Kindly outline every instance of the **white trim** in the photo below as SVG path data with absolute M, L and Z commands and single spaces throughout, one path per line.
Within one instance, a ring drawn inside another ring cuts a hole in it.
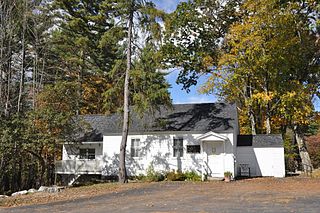
M 196 140 L 207 141 L 215 141 L 224 142 L 228 140 L 228 138 L 227 137 L 211 131 L 206 133 L 202 135 L 201 135 L 195 139 L 198 139 Z M 216 138 L 218 139 L 212 140 L 207 140 L 205 139 L 209 137 L 212 136 Z
M 101 144 L 104 142 L 102 141 L 99 141 L 95 142 L 80 142 L 77 144 Z
M 66 142 L 62 144 L 67 145 L 74 145 L 89 144 L 103 144 L 103 141 L 95 141 L 89 142 L 91 141 L 86 141 L 84 142 Z
M 206 132 L 204 131 L 192 131 L 194 130 L 189 131 L 185 130 L 186 131 L 150 131 L 132 132 L 128 132 L 128 136 L 131 135 L 145 135 L 162 134 L 196 134 L 203 134 Z M 103 134 L 103 136 L 121 136 L 121 135 L 120 131 L 119 133 L 111 133 Z M 219 133 L 224 134 L 230 133 L 234 133 L 234 131 L 232 130 L 229 130 L 225 131 L 219 131 Z

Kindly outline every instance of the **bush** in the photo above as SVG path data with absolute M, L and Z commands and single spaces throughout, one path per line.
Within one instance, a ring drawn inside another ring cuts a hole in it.
M 306 140 L 307 147 L 312 163 L 313 167 L 316 168 L 320 168 L 320 133 L 319 133 L 316 135 L 307 137 Z
M 165 179 L 164 175 L 159 172 L 156 172 L 151 164 L 147 169 L 147 175 L 145 176 L 145 180 L 151 182 L 156 182 L 163 181 Z
M 141 181 L 145 181 L 146 180 L 146 176 L 142 174 L 139 174 L 139 175 L 135 177 L 135 179 Z
M 299 156 L 298 151 L 299 153 L 298 148 L 296 144 L 295 145 L 293 140 L 292 142 L 292 136 L 288 135 L 286 135 L 284 139 L 285 160 L 285 167 L 287 171 L 294 172 L 298 167 L 298 160 Z
M 201 181 L 201 176 L 197 173 L 194 171 L 188 171 L 184 173 L 186 178 L 186 180 L 191 181 Z
M 172 181 L 182 181 L 186 180 L 186 178 L 185 174 L 182 174 L 184 173 L 177 171 L 179 172 L 171 171 L 173 172 L 168 172 L 166 175 L 167 180 Z

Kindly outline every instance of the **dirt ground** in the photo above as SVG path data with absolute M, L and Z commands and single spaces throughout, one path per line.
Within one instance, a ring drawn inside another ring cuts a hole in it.
M 96 213 L 105 212 L 217 212 L 320 212 L 320 179 L 316 178 L 286 178 L 282 179 L 268 178 L 256 178 L 254 179 L 240 180 L 229 183 L 220 181 L 204 182 L 170 182 L 148 183 L 130 183 L 125 185 L 113 184 L 100 184 L 91 186 L 74 188 L 67 189 L 57 194 L 46 194 L 40 193 L 4 199 L 1 203 L 0 213 L 5 212 L 75 212 L 79 213 L 86 212 Z

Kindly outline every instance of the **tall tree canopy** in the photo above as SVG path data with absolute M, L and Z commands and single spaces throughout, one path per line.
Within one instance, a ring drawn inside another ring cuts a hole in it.
M 105 92 L 105 97 L 111 99 L 116 91 L 123 91 L 123 121 L 122 138 L 120 147 L 119 168 L 119 181 L 123 183 L 127 182 L 127 175 L 125 163 L 126 155 L 127 138 L 129 127 L 130 112 L 129 107 L 131 104 L 142 116 L 146 112 L 159 107 L 160 104 L 170 105 L 171 101 L 168 91 L 169 86 L 164 79 L 164 74 L 159 72 L 159 55 L 158 51 L 160 43 L 161 29 L 159 19 L 163 18 L 164 13 L 156 9 L 154 4 L 150 1 L 131 0 L 129 1 L 117 1 L 113 2 L 114 8 L 117 13 L 121 25 L 127 28 L 126 34 L 125 47 L 126 60 L 118 61 L 118 65 L 114 68 L 113 73 L 117 77 L 113 79 L 121 86 Z M 106 107 L 113 106 L 107 103 Z M 115 103 L 111 101 L 110 103 Z
M 194 0 L 180 3 L 175 11 L 167 17 L 165 24 L 166 32 L 165 31 L 164 45 L 162 49 L 163 53 L 163 62 L 166 67 L 172 67 L 179 68 L 180 72 L 176 83 L 182 84 L 184 89 L 188 91 L 189 87 L 197 84 L 197 80 L 200 75 L 211 71 L 213 67 L 217 65 L 221 47 L 221 43 L 231 24 L 239 19 L 238 13 L 236 13 L 241 1 L 235 0 L 220 1 L 216 0 L 212 1 Z
M 125 34 L 123 27 L 116 24 L 112 6 L 109 1 L 103 0 L 90 1 L 88 0 L 83 1 L 77 0 L 72 1 L 62 0 L 55 0 L 52 6 L 55 18 L 58 20 L 57 29 L 53 31 L 52 44 L 52 52 L 54 69 L 58 74 L 55 78 L 79 83 L 79 90 L 80 98 L 78 101 L 78 113 L 103 113 L 103 100 L 102 93 L 112 87 L 111 78 L 109 74 L 115 65 L 122 57 L 120 41 L 122 41 Z
M 80 0 L 64 1 L 66 0 L 12 1 L 6 0 L 0 2 L 0 23 L 1 27 L 0 38 L 0 119 L 1 123 L 0 136 L 0 180 L 2 184 L 0 188 L 0 193 L 8 193 L 23 189 L 38 187 L 42 184 L 52 184 L 54 180 L 54 163 L 59 154 L 58 146 L 62 141 L 72 140 L 72 134 L 78 127 L 74 126 L 73 117 L 78 114 L 110 113 L 116 111 L 123 106 L 124 98 L 120 97 L 124 90 L 124 81 L 125 77 L 128 29 L 127 23 L 128 1 L 93 0 L 95 1 Z M 160 104 L 171 102 L 168 90 L 168 84 L 159 70 L 160 62 L 159 47 L 160 27 L 156 21 L 156 17 L 164 12 L 158 13 L 153 4 L 141 2 L 143 6 L 134 8 L 135 12 L 134 20 L 139 22 L 140 29 L 136 28 L 132 32 L 132 54 L 129 61 L 132 65 L 129 90 L 131 94 L 128 101 L 141 115 L 147 110 L 155 109 Z
M 299 2 L 280 2 L 275 0 L 261 1 L 255 1 L 247 0 L 241 7 L 242 19 L 232 25 L 224 41 L 225 49 L 219 58 L 218 66 L 212 71 L 212 75 L 203 89 L 207 92 L 217 89 L 220 96 L 230 101 L 237 103 L 241 117 L 242 132 L 251 134 L 262 133 L 280 132 L 284 134 L 288 127 L 294 130 L 303 164 L 311 165 L 302 136 L 302 127 L 308 124 L 314 111 L 312 100 L 319 88 L 319 64 L 315 62 L 317 58 L 316 36 L 315 29 L 310 20 L 310 14 L 305 11 L 309 9 L 309 5 L 303 5 Z

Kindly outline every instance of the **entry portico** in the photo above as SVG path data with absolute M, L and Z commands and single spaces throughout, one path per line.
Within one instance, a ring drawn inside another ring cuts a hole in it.
M 203 161 L 201 174 L 202 178 L 202 180 L 213 178 L 223 178 L 224 174 L 226 171 L 225 165 L 226 161 L 226 143 L 230 142 L 228 137 L 224 136 L 225 135 L 219 134 L 211 131 L 197 137 L 197 140 L 199 140 L 201 147 L 201 152 Z M 234 169 L 233 167 L 232 172 Z

